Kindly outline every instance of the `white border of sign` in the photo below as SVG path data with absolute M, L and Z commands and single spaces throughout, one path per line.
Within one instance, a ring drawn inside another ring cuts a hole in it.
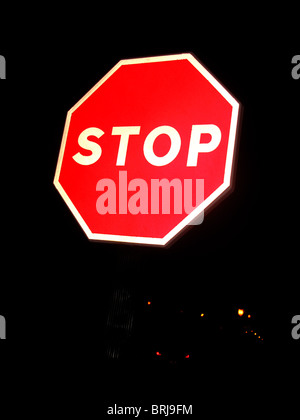
M 191 223 L 212 203 L 226 190 L 230 187 L 231 176 L 238 121 L 239 103 L 229 93 L 203 66 L 192 54 L 188 53 L 181 54 L 142 58 L 121 60 L 85 95 L 68 111 L 60 150 L 54 180 L 54 184 L 76 219 L 90 240 L 108 241 L 155 245 L 165 245 L 173 238 L 184 228 Z M 163 238 L 141 237 L 133 236 L 98 234 L 92 233 L 90 229 L 66 193 L 59 181 L 60 172 L 70 123 L 72 113 L 90 96 L 115 72 L 122 66 L 134 64 L 159 62 L 168 61 L 173 61 L 176 60 L 188 60 L 215 88 L 232 106 L 232 112 L 225 169 L 224 180 L 223 184 L 219 187 L 196 208 L 188 215 Z

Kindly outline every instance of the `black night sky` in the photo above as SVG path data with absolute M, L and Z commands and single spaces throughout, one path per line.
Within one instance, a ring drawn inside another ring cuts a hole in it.
M 198 378 L 200 390 L 210 394 L 222 395 L 229 377 L 235 372 L 237 381 L 247 375 L 253 379 L 258 371 L 266 378 L 276 376 L 269 357 L 276 354 L 293 363 L 293 353 L 300 341 L 292 338 L 292 317 L 299 313 L 298 237 L 299 233 L 298 174 L 299 106 L 300 81 L 292 78 L 292 57 L 300 53 L 299 36 L 291 19 L 279 13 L 276 22 L 260 13 L 245 23 L 245 16 L 215 24 L 213 36 L 211 21 L 203 22 L 203 17 L 182 26 L 183 15 L 168 19 L 126 19 L 126 11 L 113 14 L 103 11 L 100 21 L 89 13 L 89 19 L 39 19 L 18 25 L 13 23 L 1 31 L 0 53 L 7 59 L 7 79 L 1 81 L 2 195 L 3 270 L 0 291 L 0 312 L 7 320 L 7 347 L 14 355 L 18 344 L 25 348 L 32 366 L 51 360 L 45 370 L 50 374 L 52 364 L 58 382 L 60 371 L 69 379 L 82 376 L 89 386 L 89 376 L 105 389 L 100 397 L 98 410 L 128 398 L 141 404 L 141 398 L 150 403 L 174 401 L 193 405 L 196 414 L 201 414 L 201 406 L 193 385 Z M 167 247 L 159 247 L 90 242 L 52 184 L 67 111 L 121 59 L 192 52 L 242 104 L 243 111 L 240 123 L 239 145 L 235 162 L 235 184 L 232 192 L 206 214 L 202 224 L 188 229 Z M 94 387 L 89 396 L 93 405 L 98 393 Z M 282 364 L 278 363 L 278 371 L 286 371 Z

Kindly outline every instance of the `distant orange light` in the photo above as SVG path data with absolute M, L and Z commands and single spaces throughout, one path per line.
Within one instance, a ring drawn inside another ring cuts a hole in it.
M 248 318 L 251 318 L 251 315 L 249 313 Z
M 201 313 L 201 317 L 204 317 L 204 313 Z
M 151 301 L 146 302 L 149 304 L 147 305 L 151 305 Z
M 238 314 L 239 316 L 243 316 L 244 314 L 244 309 L 238 309 Z

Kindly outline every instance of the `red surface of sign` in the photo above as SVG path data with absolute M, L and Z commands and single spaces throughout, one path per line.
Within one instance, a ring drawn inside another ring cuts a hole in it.
M 68 112 L 54 182 L 55 186 L 90 239 L 164 245 L 195 218 L 230 186 L 231 172 L 234 151 L 239 104 L 211 74 L 190 54 L 177 55 L 140 59 L 122 60 L 102 79 Z

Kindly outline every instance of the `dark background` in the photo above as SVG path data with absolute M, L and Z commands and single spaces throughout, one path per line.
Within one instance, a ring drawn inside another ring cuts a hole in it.
M 246 400 L 249 407 L 253 406 L 244 387 L 251 378 L 255 380 L 256 392 L 251 395 L 252 400 L 266 402 L 265 389 L 281 373 L 289 374 L 297 368 L 294 353 L 300 344 L 291 338 L 291 317 L 299 312 L 298 238 L 299 234 L 298 216 L 299 104 L 300 81 L 291 77 L 292 57 L 300 53 L 299 36 L 293 10 L 259 10 L 245 4 L 241 10 L 205 11 L 182 6 L 164 11 L 148 5 L 137 10 L 80 9 L 65 11 L 19 9 L 20 21 L 7 14 L 7 24 L 1 30 L 0 52 L 7 60 L 7 80 L 1 81 L 2 197 L 2 237 L 3 241 L 0 312 L 7 320 L 6 350 L 19 367 L 29 364 L 38 375 L 50 374 L 61 393 L 56 397 L 66 401 L 62 389 L 74 387 L 73 397 L 89 390 L 85 409 L 96 406 L 104 412 L 108 402 L 130 401 L 140 405 L 144 402 L 193 404 L 195 415 L 200 414 L 206 398 L 199 399 L 199 394 L 211 396 L 227 409 L 235 398 Z M 192 52 L 237 99 L 243 107 L 235 169 L 235 185 L 232 193 L 206 214 L 203 224 L 190 228 L 167 248 L 90 242 L 53 186 L 53 179 L 67 111 L 121 59 L 181 53 Z M 251 328 L 259 330 L 265 341 L 245 338 L 246 320 L 235 315 L 241 306 L 251 315 Z M 230 378 L 234 378 L 236 386 L 230 385 L 231 398 L 224 397 Z M 208 314 L 206 325 L 200 317 L 202 312 Z

